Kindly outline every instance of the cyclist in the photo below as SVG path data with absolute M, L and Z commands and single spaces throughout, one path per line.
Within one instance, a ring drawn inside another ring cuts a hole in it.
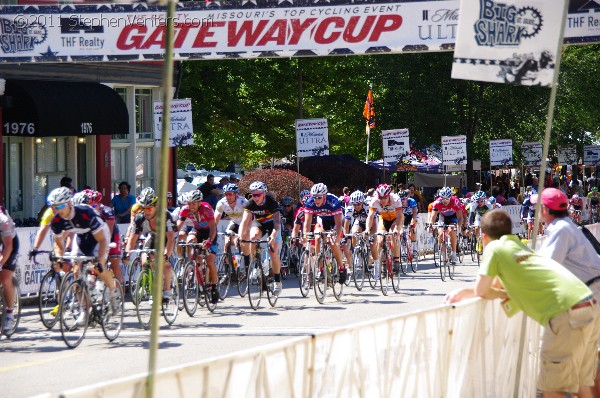
M 225 197 L 220 199 L 216 206 L 215 217 L 215 223 L 217 226 L 221 219 L 227 216 L 230 220 L 226 230 L 238 235 L 240 223 L 241 224 L 244 212 L 244 206 L 248 201 L 242 196 L 238 194 L 239 187 L 234 183 L 229 183 L 223 186 Z M 225 248 L 224 253 L 228 250 L 232 240 L 234 241 L 234 245 L 237 244 L 238 236 L 225 240 Z
M 258 240 L 266 235 L 267 239 L 275 283 L 274 282 L 273 293 L 276 297 L 281 293 L 282 287 L 280 270 L 281 264 L 279 254 L 279 248 L 282 241 L 281 234 L 281 220 L 280 216 L 279 205 L 273 197 L 267 194 L 267 185 L 260 181 L 255 181 L 248 186 L 252 197 L 244 206 L 244 212 L 240 226 L 240 233 L 243 240 Z M 251 244 L 243 243 L 242 248 L 245 267 L 249 270 L 250 262 Z
M 536 192 L 530 187 L 528 187 L 524 193 L 524 199 L 522 204 L 521 213 L 521 224 L 525 225 L 527 232 L 527 239 L 531 239 L 531 235 L 534 227 L 535 205 L 531 201 L 531 195 Z M 540 229 L 542 228 L 541 222 L 539 225 Z
M 366 230 L 371 231 L 376 212 L 378 212 L 379 216 L 378 230 L 391 232 L 400 233 L 400 226 L 403 220 L 402 202 L 398 195 L 392 193 L 392 188 L 386 184 L 380 184 L 375 191 L 376 193 L 371 200 L 369 206 L 369 211 L 366 223 Z M 400 269 L 400 248 L 398 243 L 398 239 L 392 239 L 393 265 L 393 271 L 397 273 Z M 374 260 L 375 269 L 378 269 L 379 261 L 379 250 L 384 239 L 378 239 L 376 246 L 376 250 L 372 251 L 372 255 Z
M 416 241 L 416 228 L 418 211 L 418 205 L 417 201 L 410 196 L 410 191 L 406 190 L 402 190 L 397 193 L 402 202 L 404 218 L 403 224 L 405 227 L 410 226 L 409 233 L 409 237 L 413 242 Z
M 583 203 L 582 198 L 577 194 L 573 194 L 569 202 L 573 221 L 578 224 L 581 224 L 581 220 Z
M 448 187 L 443 187 L 439 192 L 439 198 L 434 202 L 430 216 L 429 224 L 433 225 L 435 218 L 439 215 L 439 220 L 446 225 L 454 224 L 458 226 L 463 224 L 463 216 L 462 205 L 456 196 L 452 195 L 452 190 Z M 456 230 L 450 229 L 449 233 L 451 241 L 452 251 L 450 257 L 450 262 L 456 263 L 457 259 L 456 253 L 457 241 L 457 235 Z M 442 234 L 438 233 L 439 244 L 442 245 Z
M 215 215 L 211 205 L 202 201 L 203 195 L 200 190 L 195 190 L 190 192 L 187 198 L 187 204 L 181 209 L 177 223 L 177 228 L 179 232 L 178 240 L 188 243 L 197 243 L 202 240 L 206 253 L 205 261 L 208 267 L 211 284 L 209 288 L 211 296 L 211 301 L 214 305 L 219 299 L 219 295 L 217 287 L 218 275 L 215 263 L 215 259 L 218 248 L 217 241 L 217 225 Z M 188 219 L 192 221 L 192 225 L 185 226 Z
M 291 234 L 291 247 L 294 247 L 296 244 L 296 238 L 298 238 L 300 233 L 303 229 L 304 222 L 305 218 L 305 212 L 304 205 L 310 197 L 310 190 L 304 190 L 300 192 L 300 199 L 295 211 L 294 216 L 294 225 Z M 316 218 L 313 218 L 311 228 L 310 230 L 313 231 L 316 222 Z
M 332 251 L 338 265 L 339 273 L 339 283 L 343 284 L 347 277 L 347 271 L 342 260 L 342 252 L 340 246 L 340 240 L 342 236 L 342 226 L 343 215 L 342 206 L 336 196 L 328 192 L 327 186 L 322 183 L 317 183 L 312 186 L 311 191 L 311 197 L 305 202 L 305 214 L 304 233 L 307 234 L 312 223 L 313 218 L 317 218 L 315 232 L 334 230 L 335 234 L 331 235 L 330 239 Z M 318 242 L 315 250 L 319 250 Z
M 488 211 L 493 209 L 492 205 L 487 201 L 487 197 L 485 191 L 479 191 L 476 192 L 473 196 L 473 201 L 468 205 L 467 209 L 469 213 L 468 222 L 469 226 L 474 226 L 476 235 L 477 237 L 479 234 L 479 225 L 481 217 Z
M 600 195 L 598 192 L 598 188 L 595 186 L 591 188 L 591 190 L 587 195 L 587 197 L 590 201 L 591 216 L 592 222 L 596 222 L 598 218 L 598 205 L 600 201 Z
M 110 267 L 114 275 L 124 287 L 120 264 L 121 254 L 121 241 L 119 228 L 115 228 L 115 219 L 114 209 L 110 207 L 102 205 L 101 202 L 103 196 L 100 192 L 89 189 L 85 189 L 82 193 L 87 196 L 89 200 L 89 204 L 106 223 L 109 229 L 110 242 L 114 247 L 109 247 L 109 257 Z
M 19 249 L 19 242 L 15 228 L 15 225 L 13 220 L 4 208 L 0 207 L 0 235 L 2 242 L 2 250 L 0 256 L 0 282 L 3 287 L 3 297 L 6 308 L 4 320 L 3 329 L 6 332 L 12 329 L 15 324 L 14 314 L 13 314 L 15 298 L 15 287 L 13 283 L 13 275 L 16 268 L 16 259 Z
M 502 206 L 501 204 L 497 203 L 496 198 L 494 196 L 490 196 L 488 199 L 488 203 L 495 209 L 497 208 L 501 208 Z
M 109 244 L 110 238 L 108 226 L 96 212 L 88 205 L 73 205 L 73 196 L 71 190 L 64 186 L 51 191 L 47 199 L 55 214 L 51 222 L 51 227 L 54 237 L 54 254 L 59 257 L 65 254 L 65 240 L 71 231 L 76 237 L 73 242 L 72 253 L 76 255 L 95 256 L 99 259 L 95 267 L 100 278 L 110 290 L 111 299 L 117 298 L 119 294 L 116 290 L 116 286 L 111 275 L 106 266 L 109 254 Z M 76 276 L 79 272 L 79 264 L 73 264 L 73 271 Z M 76 320 L 80 322 L 86 316 L 83 312 L 80 319 Z
M 291 196 L 286 196 L 282 198 L 281 203 L 280 209 L 281 215 L 285 220 L 284 227 L 284 231 L 293 229 L 294 213 L 294 208 L 293 204 L 294 200 Z
M 143 189 L 138 200 L 141 210 L 135 217 L 131 226 L 131 234 L 127 243 L 124 261 L 129 261 L 130 251 L 134 248 L 141 234 L 146 237 L 145 243 L 145 247 L 150 248 L 154 248 L 154 239 L 157 228 L 157 206 L 158 198 L 152 188 L 148 187 Z M 165 224 L 166 232 L 166 242 L 164 254 L 166 260 L 163 272 L 164 280 L 164 286 L 170 287 L 172 275 L 170 262 L 167 260 L 171 255 L 174 249 L 176 228 L 175 224 L 172 219 L 171 213 L 165 209 L 166 215 L 166 220 Z M 163 300 L 168 300 L 172 298 L 172 291 L 163 288 Z
M 349 206 L 346 209 L 344 217 L 344 233 L 347 234 L 349 230 L 351 234 L 358 233 L 366 232 L 366 222 L 368 215 L 368 211 L 365 205 L 366 197 L 362 191 L 356 190 L 350 196 Z M 347 258 L 351 258 L 349 245 L 346 245 L 345 252 Z M 371 251 L 375 251 L 375 245 L 371 242 Z M 374 225 L 369 232 L 373 233 L 376 231 Z M 356 245 L 356 238 L 352 237 L 353 244 Z

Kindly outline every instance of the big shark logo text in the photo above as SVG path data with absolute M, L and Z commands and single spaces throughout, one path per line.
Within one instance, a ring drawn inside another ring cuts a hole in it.
M 532 7 L 528 7 L 518 8 L 513 5 L 504 4 L 490 0 L 480 0 L 480 8 L 479 19 L 474 23 L 475 37 L 478 45 L 491 47 L 502 46 L 519 46 L 523 39 L 535 36 L 540 30 L 542 26 L 542 17 L 539 11 Z

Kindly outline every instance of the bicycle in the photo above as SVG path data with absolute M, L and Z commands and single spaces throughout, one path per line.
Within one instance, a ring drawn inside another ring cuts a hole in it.
M 591 215 L 590 218 L 592 223 L 596 223 L 599 222 L 600 218 L 598 212 L 598 205 L 596 204 L 591 204 L 590 207 L 590 211 Z
M 307 241 L 306 246 L 303 246 L 300 252 L 298 261 L 299 265 L 299 276 L 298 281 L 301 294 L 304 297 L 308 297 L 309 291 L 313 286 L 314 282 L 313 277 L 314 259 L 315 261 L 314 255 L 311 251 L 311 249 L 314 245 L 314 238 Z
M 62 293 L 59 307 L 61 334 L 64 341 L 69 348 L 76 348 L 82 341 L 89 326 L 93 327 L 97 324 L 101 325 L 105 337 L 110 341 L 114 341 L 119 335 L 122 328 L 124 313 L 124 299 L 122 286 L 118 279 L 113 278 L 116 288 L 117 296 L 112 296 L 111 292 L 97 276 L 95 268 L 96 257 L 91 256 L 65 255 L 63 256 L 51 256 L 51 262 L 60 259 L 81 263 L 81 270 L 75 279 L 66 285 Z
M 133 293 L 136 287 L 135 285 L 142 270 L 141 253 L 143 253 L 144 247 L 145 237 L 140 237 L 136 244 L 136 249 L 129 252 L 132 253 L 140 253 L 137 257 L 130 262 L 129 267 L 128 280 L 129 292 L 132 302 L 135 304 L 133 301 Z M 126 258 L 127 253 L 124 249 L 123 254 L 123 260 L 127 259 Z
M 7 307 L 4 301 L 3 291 L 3 287 L 1 284 L 0 287 L 0 335 L 4 334 L 7 338 L 8 337 L 12 336 L 15 332 L 19 324 L 20 319 L 21 315 L 21 292 L 19 282 L 13 273 L 12 281 L 14 286 L 14 295 L 13 310 L 14 322 L 13 326 L 9 329 L 4 330 L 4 322 L 7 315 L 6 313 Z
M 389 237 L 392 236 L 396 237 L 397 233 L 393 232 L 378 231 L 376 235 L 382 236 L 383 240 L 379 255 L 380 264 L 379 273 L 380 286 L 383 295 L 387 297 L 390 281 L 391 280 L 392 287 L 395 293 L 399 293 L 400 289 L 399 271 L 394 273 L 393 266 L 393 253 Z
M 322 231 L 307 234 L 307 238 L 321 236 L 321 242 L 320 249 L 316 256 L 315 266 L 312 268 L 313 274 L 313 285 L 316 298 L 319 303 L 323 304 L 326 298 L 328 285 L 332 287 L 333 295 L 340 302 L 343 291 L 343 284 L 339 284 L 339 269 L 330 244 L 327 238 L 336 233 L 333 231 Z
M 473 262 L 477 261 L 478 267 L 480 264 L 483 252 L 483 244 L 481 230 L 478 226 L 470 226 L 473 230 L 472 235 L 470 240 L 470 244 L 471 258 Z M 477 233 L 477 229 L 480 231 Z
M 270 257 L 268 253 L 271 250 L 266 250 L 266 255 L 263 261 L 261 255 L 262 250 L 261 245 L 267 245 L 267 241 L 257 240 L 242 240 L 241 243 L 250 243 L 255 244 L 255 253 L 250 262 L 250 266 L 248 267 L 247 282 L 248 296 L 251 308 L 255 310 L 259 308 L 262 297 L 263 290 L 265 290 L 267 295 L 268 300 L 271 306 L 275 307 L 278 297 L 273 294 L 274 284 L 275 282 L 270 263 Z
M 410 264 L 412 272 L 415 273 L 417 272 L 419 259 L 418 258 L 418 253 L 413 245 L 416 245 L 416 241 L 414 244 L 410 237 L 409 228 L 415 228 L 410 226 L 402 226 L 402 232 L 400 236 L 401 262 L 401 269 L 404 275 L 408 270 L 408 264 Z
M 58 307 L 60 303 L 60 293 L 64 288 L 67 282 L 73 281 L 73 272 L 55 271 L 52 264 L 50 268 L 43 277 L 40 283 L 40 287 L 38 293 L 38 308 L 41 321 L 44 326 L 48 329 L 52 329 L 58 320 L 59 316 Z M 40 254 L 48 254 L 52 257 L 53 251 L 38 251 L 32 259 L 35 264 L 41 264 L 36 261 L 36 256 Z M 54 311 L 54 315 L 50 314 Z
M 216 303 L 212 303 L 209 275 L 205 258 L 207 254 L 205 249 L 202 243 L 187 243 L 180 245 L 184 247 L 191 247 L 192 252 L 183 272 L 183 292 L 184 308 L 189 316 L 193 317 L 196 311 L 198 304 L 202 306 L 206 305 L 207 309 L 212 313 L 216 308 Z M 203 302 L 199 300 L 201 294 L 203 298 Z
M 291 233 L 291 231 L 282 229 L 285 222 L 285 218 L 282 221 L 282 228 L 281 232 L 282 236 L 282 242 L 280 250 L 280 259 L 281 263 L 280 274 L 283 280 L 287 279 L 288 274 L 291 272 L 290 265 L 291 267 L 291 251 L 289 243 L 289 236 Z
M 246 275 L 241 266 L 241 256 L 232 254 L 232 244 L 225 246 L 224 251 L 220 257 L 217 265 L 218 277 L 219 295 L 221 300 L 224 300 L 227 296 L 230 287 L 231 281 L 234 281 L 240 296 L 244 297 L 246 293 L 247 285 L 242 282 L 247 280 L 239 275 L 243 274 Z M 226 237 L 227 240 L 238 235 L 230 231 L 226 231 L 225 233 L 217 233 Z M 238 253 L 242 253 L 238 242 L 236 246 Z
M 136 309 L 136 313 L 140 326 L 144 329 L 149 330 L 151 319 L 153 300 L 153 288 L 154 270 L 151 266 L 151 261 L 150 257 L 155 253 L 155 249 L 134 249 L 129 253 L 138 253 L 138 259 L 143 254 L 147 254 L 146 261 L 141 266 L 141 270 L 134 284 L 131 293 L 133 303 Z M 179 309 L 179 295 L 178 282 L 172 269 L 171 272 L 171 285 L 169 290 L 171 293 L 171 299 L 165 299 L 161 300 L 161 304 L 163 316 L 168 324 L 172 325 L 176 319 Z
M 452 251 L 452 247 L 448 230 L 450 228 L 455 228 L 455 225 L 447 225 L 443 223 L 438 223 L 436 228 L 442 228 L 442 244 L 437 246 L 439 252 L 438 257 L 440 260 L 440 274 L 442 281 L 446 281 L 446 276 L 453 280 L 454 276 L 455 264 L 449 260 L 449 255 Z
M 370 248 L 364 233 L 345 234 L 345 236 L 349 238 L 354 237 L 357 239 L 357 243 L 354 249 L 352 257 L 352 278 L 357 289 L 357 290 L 361 291 L 364 286 L 365 273 L 369 273 L 369 278 L 371 278 L 368 264 L 368 260 L 370 255 Z

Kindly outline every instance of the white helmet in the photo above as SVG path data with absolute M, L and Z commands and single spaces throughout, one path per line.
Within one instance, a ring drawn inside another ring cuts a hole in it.
M 48 195 L 47 202 L 50 206 L 59 205 L 65 203 L 71 202 L 73 196 L 71 190 L 66 187 L 60 187 L 55 189 Z
M 83 192 L 79 192 L 73 196 L 73 204 L 76 205 L 89 205 L 90 203 L 90 198 L 87 193 L 84 190 Z
M 326 185 L 322 183 L 318 183 L 313 185 L 310 192 L 311 192 L 311 195 L 323 195 L 327 194 L 328 190 Z
M 264 192 L 265 194 L 267 191 L 267 185 L 264 183 L 260 181 L 256 181 L 252 183 L 251 183 L 248 190 L 253 191 L 259 190 Z
M 365 197 L 364 193 L 358 190 L 357 190 L 350 195 L 350 203 L 355 204 L 360 204 L 364 203 L 365 199 Z
M 448 187 L 442 187 L 439 192 L 439 196 L 443 199 L 450 199 L 452 196 L 452 190 Z

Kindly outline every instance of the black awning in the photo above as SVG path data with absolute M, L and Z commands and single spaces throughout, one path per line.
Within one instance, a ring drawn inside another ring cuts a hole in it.
M 100 135 L 111 134 L 125 134 L 129 132 L 127 107 L 119 94 L 107 86 L 97 83 L 66 82 L 31 80 L 6 80 L 6 95 L 9 99 L 9 106 L 3 109 L 2 122 L 4 135 L 34 136 L 39 137 Z

